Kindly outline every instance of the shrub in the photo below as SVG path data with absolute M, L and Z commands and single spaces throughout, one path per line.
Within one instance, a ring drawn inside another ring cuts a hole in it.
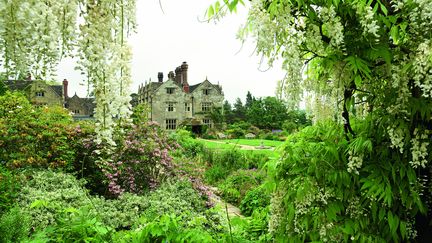
M 74 159 L 75 153 L 71 145 L 76 139 L 76 126 L 71 117 L 68 111 L 60 107 L 51 107 L 33 108 L 23 94 L 6 92 L 6 95 L 0 97 L 0 160 L 10 168 L 25 167 L 70 167 Z
M 7 169 L 0 165 L 0 215 L 4 212 L 9 210 L 12 206 L 14 202 L 18 195 L 20 188 L 21 184 L 21 180 L 17 176 Z
M 245 195 L 247 191 L 261 184 L 265 176 L 262 172 L 254 170 L 238 170 L 229 175 L 225 181 L 218 186 L 220 190 L 222 196 L 225 200 L 229 202 L 237 205 L 241 202 Z
M 114 151 L 111 153 L 103 155 L 99 154 L 102 147 L 91 137 L 83 141 L 84 151 L 89 155 L 83 165 L 86 171 L 85 175 L 90 177 L 93 182 L 93 175 L 97 178 L 103 175 L 104 183 L 98 185 L 106 186 L 111 196 L 118 196 L 124 192 L 139 193 L 154 188 L 167 177 L 172 174 L 173 170 L 172 158 L 169 154 L 169 151 L 175 149 L 177 145 L 167 138 L 165 134 L 156 123 L 150 122 L 146 124 L 134 125 L 125 128 L 126 133 L 123 139 L 117 139 L 117 145 Z M 79 168 L 81 163 L 77 163 L 76 168 Z M 92 173 L 91 169 L 95 169 L 96 173 Z M 101 192 L 100 189 L 95 192 Z M 106 159 L 100 159 L 101 157 Z
M 70 242 L 107 242 L 111 241 L 111 237 L 112 229 L 106 226 L 102 223 L 97 218 L 90 215 L 88 206 L 80 209 L 70 208 L 65 209 L 64 211 L 60 213 L 56 220 L 56 224 L 46 228 L 34 235 L 32 241 L 41 242 L 49 242 L 54 241 L 61 242 L 65 241 Z
M 279 240 L 290 238 L 294 241 L 353 241 L 368 242 L 411 241 L 415 236 L 415 216 L 425 213 L 425 204 L 421 200 L 421 193 L 430 193 L 407 160 L 406 154 L 401 153 L 399 149 L 389 148 L 390 140 L 387 136 L 387 127 L 367 120 L 354 124 L 353 128 L 356 132 L 356 136 L 350 140 L 346 139 L 343 128 L 333 123 L 325 123 L 305 128 L 299 132 L 290 136 L 284 146 L 284 153 L 280 161 L 272 161 L 269 167 L 271 177 L 277 182 L 271 202 L 270 232 Z
M 137 230 L 126 232 L 118 233 L 114 241 L 117 242 L 142 242 L 149 243 L 158 242 L 156 243 L 165 242 L 210 242 L 214 241 L 211 235 L 205 231 L 201 229 L 197 229 L 181 227 L 182 223 L 182 218 L 174 216 L 175 215 L 166 214 L 155 220 L 149 220 L 145 218 L 141 219 L 141 226 Z
M 262 186 L 258 186 L 260 187 L 253 188 L 247 192 L 242 200 L 241 199 L 240 207 L 242 214 L 246 216 L 251 216 L 254 211 L 256 210 L 260 210 L 269 206 L 270 202 L 270 196 L 266 189 Z
M 190 219 L 198 214 L 205 211 L 205 204 L 203 200 L 199 194 L 193 189 L 191 183 L 186 181 L 178 181 L 176 182 L 164 183 L 161 187 L 154 191 L 149 194 L 147 199 L 150 206 L 145 212 L 146 218 L 150 219 L 154 219 L 161 215 L 166 214 L 172 214 L 178 216 L 186 217 L 183 222 L 190 223 L 188 219 Z
M 26 215 L 21 212 L 20 208 L 16 207 L 10 210 L 2 215 L 0 219 L 0 243 L 19 242 L 25 240 L 28 236 L 30 228 L 29 219 Z
M 220 181 L 224 179 L 228 176 L 230 172 L 231 171 L 221 165 L 214 165 L 207 169 L 204 174 L 205 180 L 206 182 L 214 185 L 215 184 Z
M 181 151 L 182 153 L 188 157 L 194 157 L 198 155 L 203 153 L 204 149 L 204 144 L 201 142 L 197 140 L 192 137 L 192 133 L 189 131 L 181 129 L 179 129 L 175 131 L 177 132 L 170 134 L 170 138 L 177 142 L 180 146 L 180 148 L 179 152 Z
M 125 193 L 115 200 L 105 200 L 105 198 L 88 196 L 83 186 L 84 182 L 76 180 L 74 176 L 62 172 L 44 171 L 36 171 L 30 175 L 31 179 L 23 186 L 18 200 L 23 212 L 30 216 L 31 224 L 32 228 L 38 229 L 57 224 L 57 217 L 67 208 L 72 208 L 79 209 L 91 205 L 89 212 L 92 217 L 97 217 L 106 225 L 112 228 L 130 228 L 139 217 L 141 213 L 150 206 L 146 197 Z
M 19 195 L 18 202 L 23 212 L 29 215 L 32 228 L 36 229 L 43 228 L 51 224 L 55 223 L 55 219 L 57 212 L 69 207 L 79 208 L 90 203 L 83 188 L 83 182 L 79 182 L 71 175 L 60 172 L 46 171 L 35 171 L 29 175 L 30 179 L 24 184 Z

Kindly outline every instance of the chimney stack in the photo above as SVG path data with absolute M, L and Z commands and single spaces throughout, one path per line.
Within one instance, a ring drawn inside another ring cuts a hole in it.
M 181 84 L 182 77 L 182 73 L 181 68 L 180 66 L 176 68 L 175 71 L 175 81 L 180 84 Z
M 172 71 L 171 70 L 168 74 L 168 79 L 173 80 L 175 80 L 174 72 Z
M 163 81 L 163 72 L 158 72 L 158 82 L 162 83 Z
M 189 87 L 187 75 L 188 65 L 186 62 L 183 62 L 181 66 L 182 82 L 183 90 L 187 93 L 189 93 Z
M 67 79 L 64 79 L 63 82 L 63 94 L 65 99 L 68 98 L 68 83 Z
M 188 83 L 187 73 L 188 69 L 188 64 L 185 62 L 183 62 L 181 66 L 182 79 L 183 83 Z

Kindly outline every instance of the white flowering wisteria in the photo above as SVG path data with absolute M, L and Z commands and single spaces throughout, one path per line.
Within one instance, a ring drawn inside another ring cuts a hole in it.
M 30 73 L 33 77 L 44 78 L 50 77 L 54 74 L 56 66 L 62 57 L 69 54 L 73 48 L 73 41 L 76 36 L 76 29 L 78 13 L 78 0 L 73 0 L 69 1 L 65 0 L 47 0 L 43 1 L 35 0 L 0 0 L 0 61 L 1 67 L 8 77 L 12 78 L 23 77 Z
M 348 139 L 357 135 L 351 125 L 350 117 L 366 117 L 369 113 L 374 112 L 385 118 L 389 143 L 389 147 L 397 150 L 400 154 L 409 153 L 413 166 L 423 166 L 427 161 L 425 151 L 431 151 L 430 143 L 419 144 L 413 131 L 417 128 L 423 131 L 425 127 L 431 127 L 432 67 L 432 1 L 426 0 L 371 1 L 362 0 L 342 1 L 334 1 L 326 0 L 310 2 L 298 1 L 274 1 L 252 0 L 250 8 L 248 21 L 239 38 L 253 37 L 256 42 L 257 52 L 267 58 L 270 66 L 278 59 L 283 59 L 283 67 L 286 71 L 286 77 L 278 85 L 278 96 L 283 95 L 295 107 L 306 93 L 307 108 L 312 111 L 316 120 L 338 117 L 337 121 L 342 122 Z M 361 154 L 350 156 L 349 172 L 357 173 L 362 163 L 356 158 L 362 158 Z
M 96 101 L 96 131 L 98 135 L 98 143 L 105 142 L 111 145 L 115 145 L 113 138 L 114 127 L 114 119 L 123 120 L 127 121 L 130 114 L 129 104 L 130 98 L 128 89 L 131 83 L 131 77 L 130 62 L 132 57 L 131 50 L 126 41 L 127 34 L 135 28 L 135 1 L 118 1 L 112 0 L 110 1 L 94 2 L 87 5 L 83 15 L 85 22 L 80 27 L 80 34 L 78 42 L 79 55 L 80 59 L 79 64 L 79 69 L 87 75 L 89 83 L 93 85 Z
M 7 78 L 16 79 L 22 78 L 30 74 L 35 78 L 48 80 L 53 78 L 57 65 L 63 57 L 79 57 L 78 69 L 87 76 L 87 80 L 94 92 L 96 100 L 96 112 L 98 141 L 113 145 L 114 119 L 117 119 L 120 123 L 129 121 L 130 109 L 129 104 L 130 98 L 128 89 L 131 83 L 131 73 L 130 64 L 132 56 L 131 49 L 127 42 L 127 37 L 135 30 L 135 0 L 13 0 L 0 0 L 0 61 L 1 69 Z

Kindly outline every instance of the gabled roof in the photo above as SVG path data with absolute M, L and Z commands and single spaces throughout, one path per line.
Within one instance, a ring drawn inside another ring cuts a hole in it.
M 23 90 L 34 81 L 30 80 L 7 80 L 3 82 L 5 83 L 5 85 L 11 90 Z
M 8 87 L 10 90 L 17 91 L 21 91 L 25 90 L 28 86 L 36 82 L 42 82 L 52 89 L 58 96 L 62 97 L 63 95 L 62 90 L 63 92 L 63 86 L 61 85 L 52 85 L 48 84 L 41 80 L 7 80 L 3 82 L 8 86 Z
M 169 79 L 164 82 L 153 82 L 149 84 L 152 84 L 157 83 L 157 85 L 158 83 L 157 88 L 153 89 L 152 92 L 155 93 L 157 92 L 160 87 L 164 84 L 166 84 L 166 83 L 171 81 L 174 84 L 180 88 L 181 88 L 183 87 L 174 80 Z
M 95 102 L 95 98 L 91 97 L 84 98 L 80 98 L 75 92 L 74 96 L 66 98 L 66 103 L 67 103 L 71 100 L 77 100 L 81 105 L 85 107 L 89 110 L 94 110 L 96 106 Z
M 63 88 L 63 86 L 61 85 L 49 85 L 54 91 L 56 93 L 61 97 L 63 97 L 63 92 L 62 94 Z
M 191 93 L 202 83 L 200 83 L 193 85 L 189 86 L 189 92 Z
M 190 93 L 194 92 L 194 89 L 195 91 L 198 87 L 207 82 L 208 83 L 213 87 L 219 91 L 221 94 L 222 92 L 221 87 L 219 85 L 213 84 L 209 81 L 207 79 L 202 82 L 189 87 L 189 89 Z

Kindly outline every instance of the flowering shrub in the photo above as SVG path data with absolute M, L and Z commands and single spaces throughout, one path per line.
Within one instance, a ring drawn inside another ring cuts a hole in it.
M 108 190 L 111 195 L 117 196 L 125 192 L 140 193 L 146 190 L 155 188 L 160 182 L 173 173 L 173 168 L 172 159 L 168 152 L 176 149 L 176 144 L 169 140 L 157 124 L 150 122 L 146 124 L 135 125 L 125 128 L 125 133 L 124 138 L 119 137 L 116 141 L 117 145 L 113 153 L 105 154 L 100 153 L 102 145 L 96 143 L 93 136 L 83 140 L 83 149 L 81 157 L 85 159 L 82 164 L 78 161 L 74 167 L 78 170 L 83 169 L 84 177 L 89 179 L 92 182 L 96 182 L 100 187 L 101 183 L 96 180 L 101 178 L 105 181 L 102 185 L 108 186 Z M 87 153 L 89 156 L 84 158 Z M 101 156 L 104 159 L 100 160 Z M 98 192 L 103 193 L 103 191 Z

